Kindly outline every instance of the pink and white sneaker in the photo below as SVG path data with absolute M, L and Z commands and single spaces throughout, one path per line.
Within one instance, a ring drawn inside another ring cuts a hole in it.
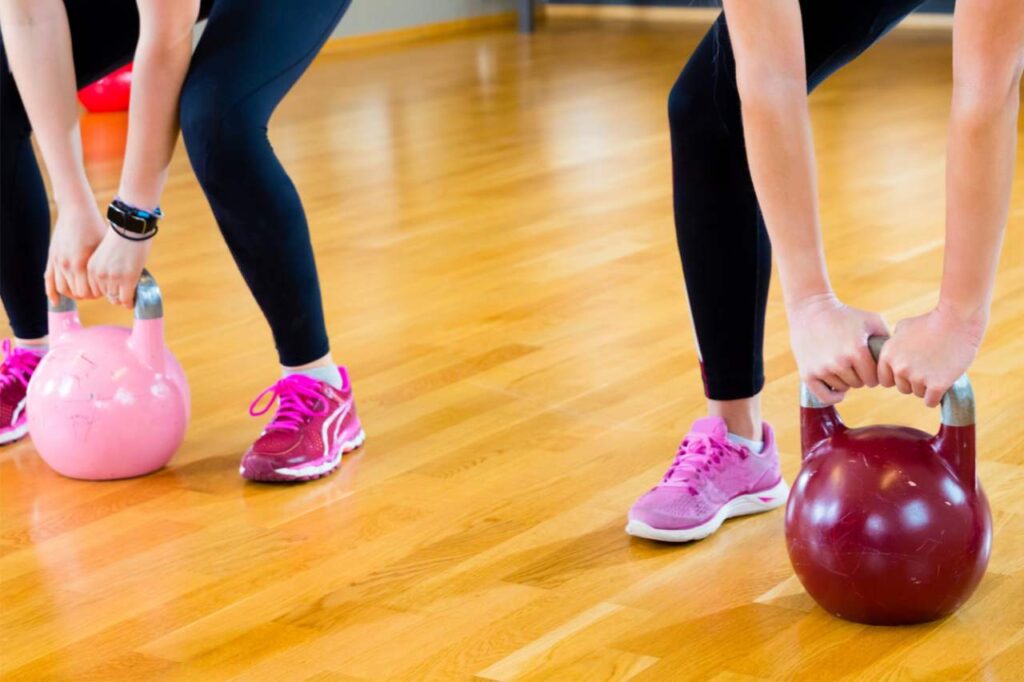
M 660 483 L 636 501 L 630 511 L 626 532 L 633 536 L 668 542 L 686 542 L 704 538 L 716 531 L 727 518 L 763 512 L 783 505 L 787 500 L 788 486 L 781 476 L 776 443 L 772 429 L 766 422 L 763 426 L 764 449 L 760 455 L 728 440 L 724 419 L 708 417 L 696 421 L 690 432 L 683 440 L 672 464 Z
M 0 347 L 4 357 L 0 369 L 0 445 L 11 443 L 23 438 L 28 432 L 28 425 L 25 407 L 28 382 L 42 358 L 41 354 L 12 346 L 10 339 L 5 339 Z
M 250 415 L 257 416 L 265 415 L 277 401 L 279 405 L 276 414 L 257 440 L 244 455 L 240 468 L 242 477 L 255 481 L 307 481 L 326 476 L 338 467 L 344 454 L 361 446 L 366 438 L 356 413 L 349 376 L 345 367 L 338 367 L 343 381 L 339 391 L 328 384 L 304 375 L 291 375 L 283 378 L 261 393 L 250 407 Z M 259 405 L 268 395 L 270 399 L 262 409 Z

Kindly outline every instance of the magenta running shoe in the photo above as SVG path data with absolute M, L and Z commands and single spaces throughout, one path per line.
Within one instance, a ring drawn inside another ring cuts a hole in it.
M 286 376 L 261 393 L 250 407 L 250 415 L 259 416 L 267 413 L 275 402 L 279 403 L 276 414 L 258 439 L 245 454 L 241 462 L 240 473 L 244 478 L 255 481 L 308 481 L 327 475 L 337 468 L 344 454 L 364 444 L 365 436 L 356 412 L 348 373 L 344 367 L 339 367 L 343 386 L 339 391 L 328 384 L 301 374 Z M 259 405 L 268 395 L 270 399 L 262 409 Z
M 42 354 L 13 346 L 9 339 L 5 339 L 0 347 L 4 356 L 0 369 L 0 445 L 14 442 L 24 437 L 28 431 L 27 415 L 25 411 L 27 387 L 32 375 L 42 358 Z
M 763 427 L 764 448 L 762 454 L 754 454 L 748 449 L 728 440 L 724 419 L 709 417 L 697 420 L 682 442 L 671 466 L 659 484 L 640 498 L 630 510 L 626 530 L 632 536 L 668 542 L 685 542 L 704 538 L 716 531 L 727 518 L 763 512 L 783 505 L 787 501 L 788 487 L 781 476 L 776 444 L 772 430 L 766 422 Z

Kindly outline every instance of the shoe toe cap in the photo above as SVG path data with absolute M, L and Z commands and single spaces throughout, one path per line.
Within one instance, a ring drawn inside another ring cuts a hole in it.
M 649 492 L 639 499 L 630 510 L 628 516 L 629 520 L 641 522 L 652 528 L 663 530 L 679 530 L 689 528 L 700 524 L 704 519 L 700 518 L 700 505 L 693 502 L 693 497 L 686 493 L 672 492 L 656 489 Z
M 252 480 L 272 480 L 275 476 L 275 470 L 279 465 L 275 459 L 265 454 L 253 451 L 249 451 L 243 456 L 239 470 L 241 475 L 246 478 Z

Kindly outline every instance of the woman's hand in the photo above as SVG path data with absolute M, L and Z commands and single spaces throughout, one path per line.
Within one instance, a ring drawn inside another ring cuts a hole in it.
M 51 303 L 57 305 L 60 294 L 75 299 L 97 298 L 101 293 L 92 286 L 87 270 L 90 259 L 104 237 L 108 226 L 91 198 L 68 205 L 58 206 L 58 215 L 50 246 L 47 266 L 44 276 L 47 296 Z
M 152 247 L 152 240 L 134 241 L 122 237 L 110 229 L 88 263 L 89 279 L 93 287 L 113 304 L 133 308 L 135 290 Z
M 873 387 L 879 383 L 876 364 L 867 345 L 868 338 L 873 335 L 888 335 L 888 328 L 881 315 L 845 306 L 833 294 L 822 294 L 801 299 L 789 307 L 788 312 L 792 347 L 799 368 L 801 379 L 811 392 L 826 405 L 839 403 L 850 388 Z
M 929 408 L 937 406 L 948 389 L 968 368 L 978 353 L 985 326 L 985 320 L 962 318 L 940 304 L 934 310 L 921 316 L 905 319 L 897 324 L 893 336 L 883 347 L 878 365 L 879 384 L 888 387 L 896 386 L 900 392 L 921 397 Z

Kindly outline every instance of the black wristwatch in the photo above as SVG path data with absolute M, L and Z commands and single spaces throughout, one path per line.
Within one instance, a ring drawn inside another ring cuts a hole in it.
M 107 218 L 111 228 L 120 236 L 131 241 L 145 241 L 154 237 L 158 231 L 158 221 L 163 215 L 159 207 L 151 212 L 130 205 L 124 202 L 119 198 L 114 198 L 107 210 Z

